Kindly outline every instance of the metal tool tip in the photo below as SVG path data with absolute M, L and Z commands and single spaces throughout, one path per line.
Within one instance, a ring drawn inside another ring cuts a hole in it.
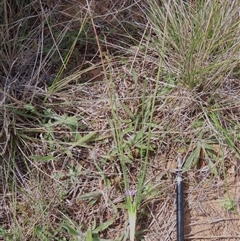
M 181 169 L 182 167 L 182 161 L 181 157 L 178 157 L 178 161 L 177 159 L 178 165 L 178 169 Z

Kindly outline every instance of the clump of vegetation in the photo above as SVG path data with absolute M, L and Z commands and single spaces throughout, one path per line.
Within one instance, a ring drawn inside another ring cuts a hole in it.
M 5 1 L 0 2 L 0 104 L 1 120 L 0 124 L 1 190 L 2 215 L 5 219 L 0 221 L 0 235 L 6 240 L 161 240 L 174 239 L 174 214 L 168 210 L 174 210 L 174 163 L 179 154 L 183 156 L 186 180 L 193 189 L 188 195 L 189 207 L 199 192 L 205 190 L 206 184 L 210 185 L 220 179 L 223 184 L 218 199 L 235 204 L 228 208 L 218 203 L 228 211 L 237 212 L 236 198 L 229 187 L 230 179 L 228 173 L 235 173 L 234 178 L 238 178 L 239 142 L 239 104 L 240 29 L 238 1 L 167 1 L 163 3 L 158 1 L 104 1 L 100 4 L 96 1 L 67 1 L 63 3 L 56 1 Z

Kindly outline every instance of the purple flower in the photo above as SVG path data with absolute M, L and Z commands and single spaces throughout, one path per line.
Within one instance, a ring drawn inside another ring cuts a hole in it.
M 129 189 L 130 190 L 125 189 L 125 194 L 128 196 L 135 196 L 137 192 L 137 190 L 133 190 Z

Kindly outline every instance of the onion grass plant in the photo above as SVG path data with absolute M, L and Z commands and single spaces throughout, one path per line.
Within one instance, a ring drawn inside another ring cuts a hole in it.
M 151 141 L 152 137 L 151 132 L 153 122 L 153 118 L 159 86 L 160 77 L 162 74 L 162 64 L 163 58 L 160 57 L 157 72 L 155 86 L 151 91 L 151 95 L 147 93 L 147 81 L 144 79 L 141 96 L 139 116 L 135 116 L 131 124 L 132 128 L 124 129 L 124 122 L 119 114 L 119 108 L 126 108 L 125 104 L 121 104 L 121 101 L 116 94 L 116 88 L 112 78 L 106 80 L 109 87 L 108 91 L 111 105 L 111 110 L 112 118 L 109 119 L 112 131 L 113 129 L 114 144 L 117 151 L 122 173 L 124 185 L 125 203 L 123 206 L 128 212 L 129 224 L 129 237 L 130 241 L 134 241 L 136 236 L 136 226 L 139 208 L 144 198 L 144 190 L 147 172 L 147 167 L 149 163 L 150 151 L 153 150 Z M 130 183 L 128 166 L 131 165 L 131 160 L 126 156 L 125 149 L 125 143 L 128 141 L 124 138 L 127 134 L 133 141 L 131 144 L 139 147 L 140 158 L 140 162 L 137 173 L 137 181 L 134 187 L 130 187 Z M 137 75 L 133 69 L 132 74 L 133 82 L 136 83 L 136 89 L 139 89 L 138 84 Z M 165 38 L 163 37 L 160 47 L 164 53 L 165 43 Z M 164 23 L 167 24 L 167 16 Z M 129 109 L 127 113 L 131 112 Z M 141 138 L 134 138 L 137 136 Z M 135 140 L 138 143 L 134 143 Z

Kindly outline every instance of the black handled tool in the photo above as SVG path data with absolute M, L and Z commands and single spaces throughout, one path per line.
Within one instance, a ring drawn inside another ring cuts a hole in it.
M 179 156 L 178 160 L 178 164 L 177 179 L 177 240 L 180 241 L 184 241 L 184 203 L 183 186 L 182 167 L 182 160 Z

